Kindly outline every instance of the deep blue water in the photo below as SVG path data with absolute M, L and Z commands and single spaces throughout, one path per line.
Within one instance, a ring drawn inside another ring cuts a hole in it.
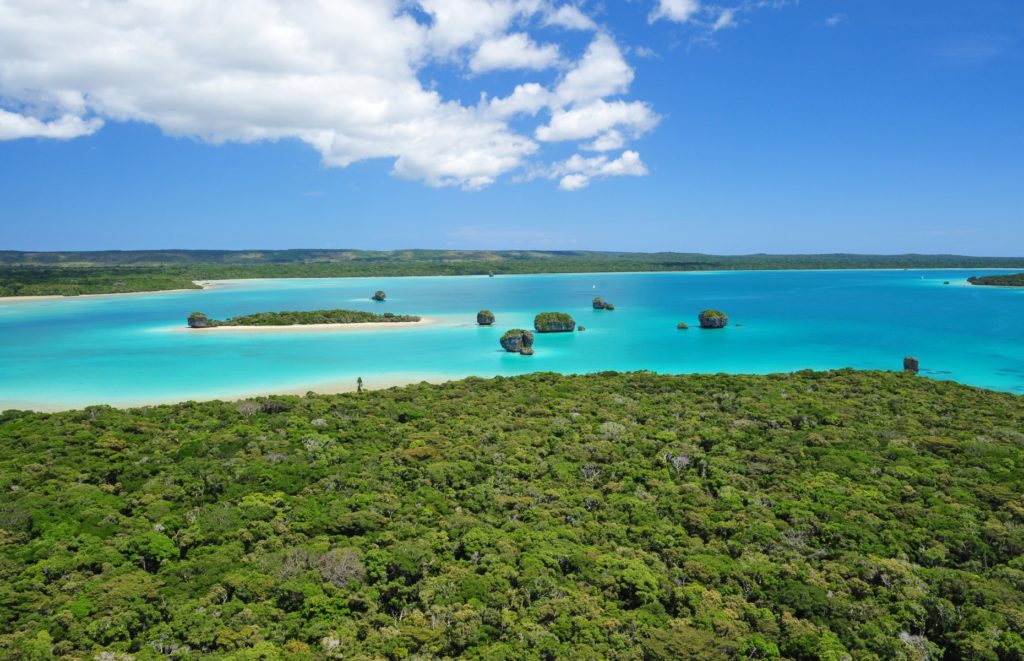
M 964 279 L 975 272 L 895 270 L 536 275 L 531 276 L 261 280 L 225 281 L 210 290 L 123 296 L 85 297 L 0 303 L 0 408 L 66 408 L 101 403 L 120 405 L 291 391 L 352 389 L 358 376 L 371 388 L 405 382 L 547 370 L 568 373 L 644 369 L 667 373 L 714 372 L 757 373 L 830 368 L 901 369 L 904 355 L 918 356 L 925 376 L 1024 394 L 1024 290 L 967 286 Z M 422 315 L 439 321 L 435 325 L 404 329 L 228 334 L 176 330 L 194 309 L 219 319 L 258 311 L 346 308 Z M 497 340 L 508 327 L 531 328 L 534 313 L 550 310 L 570 312 L 587 332 L 538 336 L 533 358 L 502 352 Z M 730 314 L 730 327 L 716 331 L 696 329 L 698 312 L 712 306 Z M 474 313 L 484 307 L 498 315 L 494 328 L 477 328 Z M 616 304 L 616 311 L 593 311 L 590 300 L 597 294 Z M 386 304 L 367 300 L 376 288 L 388 291 Z M 691 324 L 691 331 L 676 330 L 679 320 Z

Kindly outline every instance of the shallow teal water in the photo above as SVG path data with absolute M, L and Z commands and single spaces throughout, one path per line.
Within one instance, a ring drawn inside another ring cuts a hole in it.
M 368 387 L 469 376 L 509 375 L 542 370 L 570 373 L 644 369 L 667 373 L 714 372 L 755 373 L 831 368 L 900 369 L 904 354 L 919 357 L 923 375 L 1024 394 L 1024 290 L 965 286 L 966 271 L 802 271 L 551 275 L 482 277 L 266 280 L 228 281 L 210 290 L 129 296 L 87 297 L 0 303 L 0 408 L 67 408 L 99 403 L 120 405 L 291 391 L 351 389 L 360 375 Z M 175 330 L 194 309 L 218 318 L 263 311 L 342 308 L 424 315 L 439 322 L 422 328 L 264 333 L 210 333 Z M 497 339 L 509 327 L 531 328 L 534 313 L 548 310 L 567 311 L 588 329 L 583 333 L 538 335 L 533 358 L 501 352 Z M 707 307 L 722 308 L 737 325 L 716 332 L 696 329 L 696 313 Z M 475 326 L 475 311 L 486 307 L 497 313 L 497 324 L 490 329 Z M 597 294 L 616 304 L 616 311 L 593 311 L 589 302 Z M 376 288 L 388 291 L 386 304 L 367 300 Z M 679 320 L 692 324 L 689 332 L 675 329 Z

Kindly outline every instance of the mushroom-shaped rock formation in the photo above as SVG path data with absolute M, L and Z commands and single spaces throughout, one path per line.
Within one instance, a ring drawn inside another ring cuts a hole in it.
M 386 294 L 383 290 L 378 290 L 372 295 L 371 300 L 382 302 L 386 300 Z
M 904 358 L 903 363 L 904 371 L 908 373 L 917 374 L 919 371 L 919 362 L 917 358 L 908 356 Z
M 520 352 L 525 348 L 531 348 L 534 341 L 534 336 L 532 332 L 524 329 L 512 329 L 503 334 L 499 341 L 501 345 L 507 352 Z
M 193 328 L 205 328 L 209 326 L 209 319 L 203 312 L 192 312 L 187 319 L 188 327 Z
M 678 326 L 677 324 L 677 329 L 682 330 L 686 330 L 690 327 L 684 322 L 679 322 Z
M 545 312 L 539 314 L 535 317 L 534 324 L 535 330 L 540 333 L 569 332 L 575 330 L 576 323 L 572 317 L 566 313 L 554 312 Z
M 493 312 L 489 310 L 482 310 L 478 312 L 476 317 L 478 325 L 485 326 L 489 326 L 494 324 L 495 320 L 495 316 Z
M 595 297 L 592 302 L 593 309 L 598 310 L 613 310 L 616 308 L 612 303 L 604 301 L 602 297 Z
M 721 311 L 712 309 L 703 310 L 699 315 L 700 327 L 706 329 L 717 329 L 724 328 L 728 323 L 728 318 L 727 314 Z

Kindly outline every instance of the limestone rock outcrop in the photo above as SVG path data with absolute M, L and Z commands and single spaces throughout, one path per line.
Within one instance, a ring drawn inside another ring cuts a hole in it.
M 207 328 L 209 325 L 209 319 L 203 312 L 194 312 L 189 315 L 187 321 L 189 328 Z
M 576 324 L 575 320 L 569 315 L 565 313 L 555 312 L 545 312 L 536 315 L 534 322 L 534 327 L 537 332 L 542 333 L 565 332 L 571 332 L 575 330 Z
M 506 351 L 514 353 L 520 353 L 526 355 L 532 355 L 532 348 L 534 341 L 534 336 L 533 332 L 522 329 L 512 329 L 503 334 L 500 340 L 500 344 Z M 524 350 L 530 350 L 525 353 Z
M 706 309 L 699 314 L 700 327 L 706 329 L 719 329 L 728 326 L 728 318 L 727 314 L 721 311 L 713 309 Z

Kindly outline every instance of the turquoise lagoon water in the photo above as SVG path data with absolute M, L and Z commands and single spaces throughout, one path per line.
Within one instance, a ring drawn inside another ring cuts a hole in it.
M 417 381 L 549 371 L 568 373 L 643 369 L 666 373 L 757 373 L 830 368 L 900 369 L 904 355 L 918 356 L 925 376 L 1024 394 L 1024 290 L 966 286 L 967 271 L 905 271 L 899 270 L 533 275 L 527 276 L 250 280 L 219 282 L 209 290 L 121 296 L 82 297 L 0 303 L 0 408 L 60 409 L 95 404 L 122 405 L 243 396 L 261 393 L 353 389 L 358 376 L 371 388 Z M 268 333 L 216 333 L 182 330 L 186 316 L 195 309 L 219 318 L 263 311 L 341 308 L 425 315 L 437 324 L 389 330 L 287 331 Z M 584 333 L 538 335 L 533 358 L 502 352 L 497 341 L 506 328 L 531 328 L 534 314 L 549 310 L 567 311 L 588 328 Z M 697 312 L 708 307 L 722 308 L 738 326 L 716 331 L 697 330 Z M 498 318 L 494 328 L 476 327 L 475 312 L 490 307 Z M 597 294 L 616 304 L 616 311 L 593 311 L 590 300 Z M 367 300 L 376 288 L 388 291 L 386 304 Z M 676 330 L 679 320 L 691 324 L 691 331 Z

